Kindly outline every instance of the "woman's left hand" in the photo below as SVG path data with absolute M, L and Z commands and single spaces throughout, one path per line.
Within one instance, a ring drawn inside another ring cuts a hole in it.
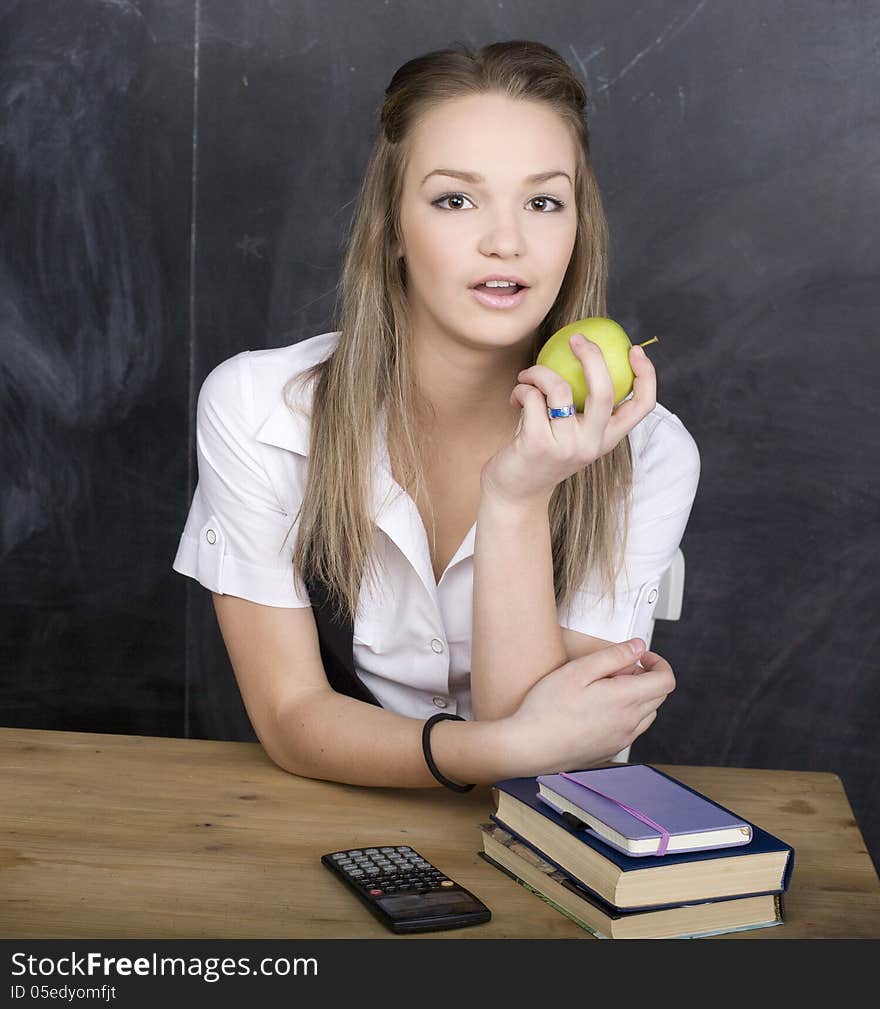
M 588 340 L 579 344 L 573 336 L 569 345 L 581 362 L 589 391 L 583 413 L 561 418 L 550 418 L 546 409 L 564 407 L 574 402 L 570 384 L 554 371 L 542 365 L 534 365 L 520 373 L 510 398 L 511 405 L 519 403 L 523 411 L 515 437 L 490 458 L 482 469 L 481 484 L 483 492 L 511 503 L 549 502 L 556 485 L 611 451 L 629 431 L 653 410 L 656 404 L 656 371 L 642 348 L 630 348 L 629 359 L 635 376 L 632 396 L 615 409 L 613 383 L 600 348 Z

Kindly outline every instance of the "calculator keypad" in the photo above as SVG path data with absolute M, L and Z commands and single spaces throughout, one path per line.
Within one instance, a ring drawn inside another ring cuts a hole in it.
M 456 884 L 429 862 L 408 846 L 385 847 L 380 848 L 356 849 L 334 853 L 331 858 L 346 876 L 373 897 L 406 892 L 423 893 L 454 888 Z

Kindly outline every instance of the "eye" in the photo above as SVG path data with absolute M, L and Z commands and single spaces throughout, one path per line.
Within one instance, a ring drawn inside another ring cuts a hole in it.
M 565 207 L 565 203 L 555 198 L 548 196 L 537 196 L 532 198 L 529 202 L 540 201 L 549 202 L 555 205 L 555 210 L 542 210 L 540 213 L 555 212 L 564 208 Z
M 452 193 L 441 197 L 433 201 L 432 200 L 432 205 L 437 206 L 441 209 L 445 210 L 460 209 L 458 208 L 443 207 L 440 205 L 450 199 L 461 200 L 461 199 L 468 200 L 468 198 L 463 194 L 457 193 Z
M 554 206 L 549 210 L 543 209 L 538 212 L 543 213 L 552 213 L 562 209 L 567 205 L 564 202 L 553 197 L 547 196 L 537 196 L 530 199 L 529 203 L 536 201 L 543 201 L 546 207 L 548 202 Z M 460 209 L 460 207 L 443 207 L 442 204 L 449 200 L 466 200 L 470 201 L 468 197 L 460 193 L 452 193 L 440 197 L 432 201 L 432 205 L 444 210 L 453 210 Z

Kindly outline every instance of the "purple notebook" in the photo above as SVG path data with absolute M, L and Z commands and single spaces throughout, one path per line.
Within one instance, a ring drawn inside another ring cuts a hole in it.
M 538 797 L 562 815 L 574 817 L 606 844 L 627 855 L 638 856 L 694 851 L 748 844 L 752 838 L 752 829 L 748 822 L 677 780 L 647 765 L 634 764 L 537 776 Z

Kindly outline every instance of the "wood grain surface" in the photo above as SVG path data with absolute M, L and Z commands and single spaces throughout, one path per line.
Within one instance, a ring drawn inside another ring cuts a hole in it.
M 259 744 L 103 734 L 0 728 L 0 936 L 8 938 L 421 938 L 392 936 L 319 862 L 322 853 L 344 848 L 408 844 L 482 898 L 494 912 L 492 922 L 465 930 L 430 933 L 433 938 L 593 938 L 574 923 L 479 858 L 481 824 L 493 809 L 488 787 L 461 796 L 441 789 L 371 789 L 296 777 L 273 765 Z M 787 841 L 796 851 L 792 884 L 784 899 L 785 925 L 716 938 L 880 937 L 880 884 L 837 774 L 743 768 L 655 765 Z

